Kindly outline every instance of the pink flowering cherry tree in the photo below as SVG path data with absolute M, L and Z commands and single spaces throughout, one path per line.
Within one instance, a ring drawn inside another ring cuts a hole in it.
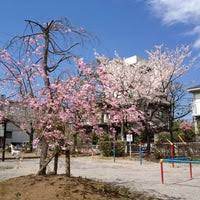
M 97 64 L 96 68 L 86 64 L 82 59 L 77 59 L 73 52 L 74 48 L 84 40 L 88 38 L 88 34 L 82 29 L 74 27 L 66 20 L 53 20 L 44 24 L 31 20 L 27 20 L 27 32 L 22 36 L 13 38 L 9 43 L 9 47 L 0 51 L 0 61 L 2 73 L 0 79 L 1 92 L 6 91 L 6 100 L 1 102 L 1 105 L 9 109 L 3 110 L 3 116 L 12 119 L 16 113 L 15 109 L 11 112 L 12 104 L 15 101 L 15 108 L 20 108 L 18 125 L 27 132 L 31 129 L 39 142 L 39 146 L 41 150 L 40 159 L 40 164 L 38 174 L 46 174 L 46 167 L 54 157 L 54 173 L 57 173 L 57 169 L 58 155 L 62 146 L 67 147 L 66 154 L 66 174 L 70 176 L 69 153 L 69 146 L 71 143 L 71 134 L 80 133 L 81 137 L 87 139 L 88 136 L 85 131 L 85 125 L 89 125 L 97 131 L 102 132 L 99 124 L 101 113 L 107 114 L 108 118 L 107 122 L 110 130 L 114 135 L 116 131 L 115 126 L 122 126 L 126 122 L 133 124 L 132 131 L 138 133 L 145 127 L 148 131 L 153 123 L 153 117 L 148 115 L 149 107 L 152 102 L 159 107 L 161 102 L 167 95 L 168 88 L 172 80 L 181 76 L 185 71 L 185 67 L 182 65 L 188 54 L 187 48 L 178 49 L 174 52 L 163 51 L 162 48 L 157 48 L 153 51 L 149 53 L 149 57 L 146 63 L 137 63 L 132 66 L 128 65 L 123 59 L 119 58 L 112 61 L 104 57 L 98 58 L 100 62 Z M 49 146 L 54 146 L 54 151 L 52 154 L 48 151 Z M 73 63 L 73 65 L 68 64 L 70 59 Z M 70 69 L 66 67 L 70 65 Z
M 181 130 L 185 132 L 190 131 L 194 128 L 193 127 L 191 123 L 186 121 L 182 121 L 184 122 L 181 122 L 179 127 L 180 127 Z
M 162 129 L 162 124 L 166 124 L 167 120 L 163 121 L 157 114 L 163 109 L 168 110 L 169 108 L 170 91 L 175 81 L 179 80 L 179 78 L 185 75 L 190 66 L 186 61 L 190 55 L 189 46 L 182 46 L 178 47 L 174 50 L 170 50 L 162 46 L 157 46 L 152 51 L 148 51 L 148 58 L 145 60 L 140 60 L 135 63 L 129 63 L 124 59 L 118 56 L 114 59 L 111 60 L 103 56 L 98 56 L 97 58 L 105 70 L 100 73 L 107 73 L 107 80 L 103 75 L 102 79 L 104 83 L 106 97 L 110 97 L 112 96 L 111 105 L 115 104 L 120 105 L 120 108 L 129 106 L 131 106 L 140 113 L 142 112 L 142 120 L 139 121 L 147 134 L 148 142 L 150 148 L 150 134 L 161 126 Z M 122 111 L 118 113 L 122 115 Z M 108 98 L 107 103 L 110 99 Z M 118 119 L 122 117 L 118 117 Z
M 41 149 L 39 174 L 46 174 L 46 166 L 55 155 L 49 157 L 48 152 L 48 147 L 50 143 L 59 144 L 65 137 L 63 130 L 65 129 L 66 123 L 70 124 L 73 117 L 67 106 L 63 106 L 65 102 L 69 102 L 68 106 L 70 106 L 70 93 L 73 93 L 73 87 L 69 87 L 82 79 L 75 77 L 68 78 L 71 70 L 66 70 L 66 66 L 69 65 L 69 59 L 74 59 L 73 49 L 89 37 L 83 28 L 77 28 L 72 26 L 69 21 L 64 19 L 65 20 L 53 20 L 43 24 L 36 21 L 26 20 L 27 28 L 24 35 L 13 38 L 6 49 L 1 50 L 0 55 L 0 61 L 2 72 L 0 81 L 2 92 L 6 93 L 6 101 L 1 103 L 5 109 L 5 102 L 10 105 L 6 105 L 8 109 L 4 110 L 4 115 L 9 115 L 9 118 L 14 118 L 11 114 L 16 112 L 10 112 L 11 103 L 15 102 L 16 104 L 15 108 L 19 107 L 27 111 L 22 115 L 21 109 L 19 112 L 19 120 L 18 125 L 27 132 L 29 127 L 33 130 L 34 134 L 39 140 L 39 145 Z M 69 95 L 63 93 L 68 89 L 72 90 L 67 92 Z
M 109 126 L 112 130 L 116 127 L 121 127 L 126 122 L 132 125 L 132 132 L 136 134 L 142 129 L 143 113 L 136 105 L 136 97 L 133 98 L 133 90 L 137 94 L 136 88 L 132 87 L 129 81 L 133 75 L 130 72 L 128 77 L 128 66 L 126 71 L 122 69 L 123 63 L 125 67 L 125 64 L 122 60 L 112 61 L 104 57 L 97 57 L 99 64 L 96 70 L 97 75 L 98 87 L 97 92 L 99 92 L 99 98 L 101 102 L 101 112 L 107 116 L 107 122 Z M 125 82 L 125 80 L 125 74 L 127 78 Z

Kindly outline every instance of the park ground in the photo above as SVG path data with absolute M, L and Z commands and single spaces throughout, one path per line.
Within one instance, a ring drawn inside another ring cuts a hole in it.
M 159 163 L 147 161 L 144 161 L 142 166 L 137 159 L 131 160 L 118 158 L 114 164 L 113 160 L 111 158 L 105 159 L 98 157 L 76 157 L 71 159 L 71 170 L 72 176 L 79 177 L 87 178 L 106 182 L 111 183 L 118 186 L 124 186 L 128 188 L 133 192 L 137 191 L 146 194 L 154 195 L 159 198 L 164 199 L 183 199 L 198 200 L 200 199 L 200 195 L 199 191 L 200 187 L 200 166 L 196 165 L 193 166 L 193 178 L 191 181 L 189 178 L 189 166 L 184 164 L 175 165 L 173 169 L 170 164 L 164 164 L 165 180 L 165 184 L 161 184 L 160 177 L 160 167 Z M 37 159 L 24 159 L 23 161 L 19 162 L 15 160 L 6 160 L 4 163 L 0 161 L 0 180 L 2 181 L 11 178 L 25 175 L 34 174 L 37 172 L 39 160 Z M 59 172 L 60 174 L 64 173 L 64 159 L 61 158 L 59 161 Z M 24 185 L 25 184 L 26 180 L 24 180 Z

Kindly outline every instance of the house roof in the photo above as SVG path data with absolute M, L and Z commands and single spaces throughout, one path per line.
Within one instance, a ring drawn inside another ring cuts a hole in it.
M 188 88 L 187 91 L 193 93 L 193 92 L 197 92 L 200 91 L 200 85 L 196 85 L 196 86 Z

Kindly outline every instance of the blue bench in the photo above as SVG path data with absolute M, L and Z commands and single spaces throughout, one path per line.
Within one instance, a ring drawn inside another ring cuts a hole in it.
M 184 157 L 175 157 L 177 158 L 169 159 L 161 159 L 160 162 L 161 179 L 162 184 L 164 184 L 164 176 L 163 163 L 172 163 L 172 165 L 175 163 L 189 164 L 189 167 L 190 179 L 192 179 L 192 164 L 200 164 L 200 160 L 191 160 L 190 158 Z

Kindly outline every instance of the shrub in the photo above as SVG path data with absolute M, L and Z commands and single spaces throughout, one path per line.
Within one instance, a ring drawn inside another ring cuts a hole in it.
M 113 156 L 113 148 L 114 144 L 113 141 L 110 140 L 109 136 L 105 135 L 106 136 L 103 136 L 99 142 L 99 148 L 103 156 L 110 157 L 108 156 Z M 122 156 L 124 155 L 125 147 L 124 142 L 122 141 L 115 141 L 115 155 L 118 156 Z
M 179 136 L 186 142 L 190 142 L 194 141 L 195 137 L 195 133 L 192 131 L 184 131 L 186 132 L 181 131 L 177 131 L 175 132 L 174 130 L 173 134 L 174 142 L 182 142 L 179 137 Z M 159 133 L 157 140 L 156 144 L 157 142 L 157 144 L 168 143 L 167 139 L 168 140 L 171 140 L 170 133 L 168 132 L 163 132 Z
M 112 145 L 111 141 L 100 141 L 99 143 L 99 147 L 102 155 L 108 157 L 112 155 Z
M 94 133 L 92 136 L 92 145 L 97 145 L 99 139 L 98 135 Z
M 123 141 L 116 141 L 115 146 L 116 144 L 116 156 L 124 156 L 125 150 L 125 145 Z
M 154 148 L 153 151 L 153 155 L 155 159 L 161 159 L 165 156 L 164 155 L 159 149 Z
M 157 140 L 156 144 L 157 142 L 157 144 L 168 143 L 167 139 L 168 140 L 170 140 L 170 133 L 168 132 L 163 132 L 159 133 Z

